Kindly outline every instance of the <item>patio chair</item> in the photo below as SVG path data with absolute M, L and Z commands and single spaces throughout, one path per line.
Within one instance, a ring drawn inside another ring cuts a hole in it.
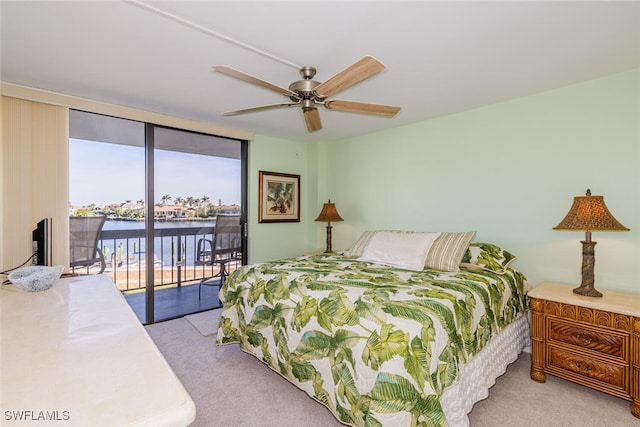
M 104 216 L 93 216 L 89 217 L 69 217 L 70 243 L 70 267 L 74 272 L 76 267 L 90 267 L 97 263 L 100 263 L 100 270 L 98 274 L 100 274 L 104 271 L 106 264 L 103 254 L 99 247 L 99 239 L 106 217 Z
M 229 274 L 229 264 L 234 262 L 236 266 L 242 262 L 242 241 L 240 220 L 240 216 L 217 216 L 213 237 L 213 241 L 209 240 L 203 240 L 203 244 L 198 244 L 207 254 L 205 264 L 214 266 L 219 264 L 219 272 L 213 276 L 201 279 L 199 286 L 199 300 L 201 297 L 202 286 L 216 286 L 221 287 Z M 208 244 L 211 250 L 205 250 L 204 246 Z

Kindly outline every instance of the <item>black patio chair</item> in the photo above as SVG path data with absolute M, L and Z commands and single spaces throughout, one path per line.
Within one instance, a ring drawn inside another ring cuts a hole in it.
M 99 247 L 99 239 L 106 217 L 104 216 L 97 216 L 81 217 L 75 216 L 69 218 L 70 242 L 70 267 L 75 273 L 75 268 L 80 267 L 90 267 L 97 263 L 101 264 L 99 274 L 103 272 L 106 266 L 104 256 Z
M 203 264 L 215 266 L 219 264 L 219 272 L 213 276 L 200 279 L 199 286 L 199 300 L 201 297 L 202 286 L 216 286 L 221 287 L 224 283 L 229 274 L 229 264 L 233 263 L 237 266 L 242 263 L 242 241 L 240 220 L 240 216 L 217 216 L 213 237 L 213 241 L 207 239 L 203 239 L 198 243 L 199 251 L 198 257 Z M 209 246 L 208 250 L 205 246 Z

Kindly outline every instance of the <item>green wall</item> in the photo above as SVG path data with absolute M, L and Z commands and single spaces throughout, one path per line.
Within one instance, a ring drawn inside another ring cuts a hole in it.
M 308 144 L 259 137 L 250 144 L 250 212 L 251 224 L 250 263 L 294 255 L 324 246 L 324 224 L 313 222 L 325 199 L 332 198 L 345 221 L 333 224 L 333 248 L 346 249 L 366 229 L 400 229 L 440 231 L 477 230 L 476 240 L 497 243 L 518 256 L 515 266 L 523 271 L 534 285 L 545 280 L 579 284 L 583 233 L 551 230 L 566 215 L 574 196 L 583 195 L 588 187 L 594 195 L 603 195 L 610 210 L 631 232 L 593 232 L 596 248 L 596 287 L 640 293 L 640 108 L 640 69 L 465 112 L 346 140 Z M 257 174 L 259 169 L 302 174 L 302 222 L 298 224 L 257 224 Z
M 297 142 L 277 139 L 259 135 L 249 143 L 248 211 L 249 223 L 249 250 L 248 259 L 250 263 L 254 263 L 300 255 L 311 246 L 310 239 L 316 239 L 310 234 L 311 226 L 315 217 L 310 210 L 317 198 L 317 162 L 314 154 L 316 150 L 312 145 Z M 301 223 L 258 223 L 258 188 L 259 174 L 260 170 L 267 171 L 300 175 L 301 199 Z

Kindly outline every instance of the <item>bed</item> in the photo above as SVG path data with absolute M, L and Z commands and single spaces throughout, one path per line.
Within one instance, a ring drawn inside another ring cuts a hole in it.
M 223 308 L 216 344 L 239 343 L 242 350 L 254 356 L 330 410 L 342 424 L 357 426 L 466 426 L 473 403 L 488 396 L 488 389 L 529 342 L 529 327 L 526 314 L 528 282 L 523 274 L 508 265 L 516 257 L 490 243 L 462 243 L 454 257 L 455 266 L 433 268 L 419 255 L 424 268 L 412 268 L 369 255 L 372 239 L 363 239 L 364 234 L 346 254 L 326 254 L 306 256 L 244 266 L 231 274 L 220 291 Z M 432 251 L 445 233 L 438 233 L 426 250 Z

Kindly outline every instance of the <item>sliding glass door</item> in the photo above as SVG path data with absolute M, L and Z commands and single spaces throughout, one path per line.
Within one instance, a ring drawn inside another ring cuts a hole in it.
M 211 249 L 217 217 L 222 215 L 235 217 L 242 227 L 243 249 L 239 254 L 240 263 L 246 262 L 246 239 L 245 226 L 247 142 L 77 111 L 70 111 L 70 216 L 101 215 L 107 216 L 99 245 L 107 264 L 103 274 L 109 274 L 143 323 L 151 323 L 213 308 L 220 305 L 217 295 L 220 283 L 219 275 L 220 265 L 211 259 Z M 88 267 L 84 272 L 91 273 L 99 269 Z M 208 286 L 199 286 L 204 281 Z
M 154 183 L 153 193 L 154 201 L 155 254 L 165 254 L 161 259 L 156 258 L 153 262 L 164 267 L 155 269 L 154 283 L 178 282 L 171 292 L 160 292 L 156 284 L 155 303 L 155 321 L 221 306 L 218 297 L 219 286 L 201 286 L 200 281 L 211 277 L 213 281 L 220 268 L 211 257 L 211 246 L 217 218 L 221 216 L 234 216 L 240 224 L 242 200 L 241 177 L 242 173 L 241 144 L 237 141 L 168 128 L 154 127 L 153 133 Z M 167 280 L 168 274 L 175 274 L 174 278 Z

